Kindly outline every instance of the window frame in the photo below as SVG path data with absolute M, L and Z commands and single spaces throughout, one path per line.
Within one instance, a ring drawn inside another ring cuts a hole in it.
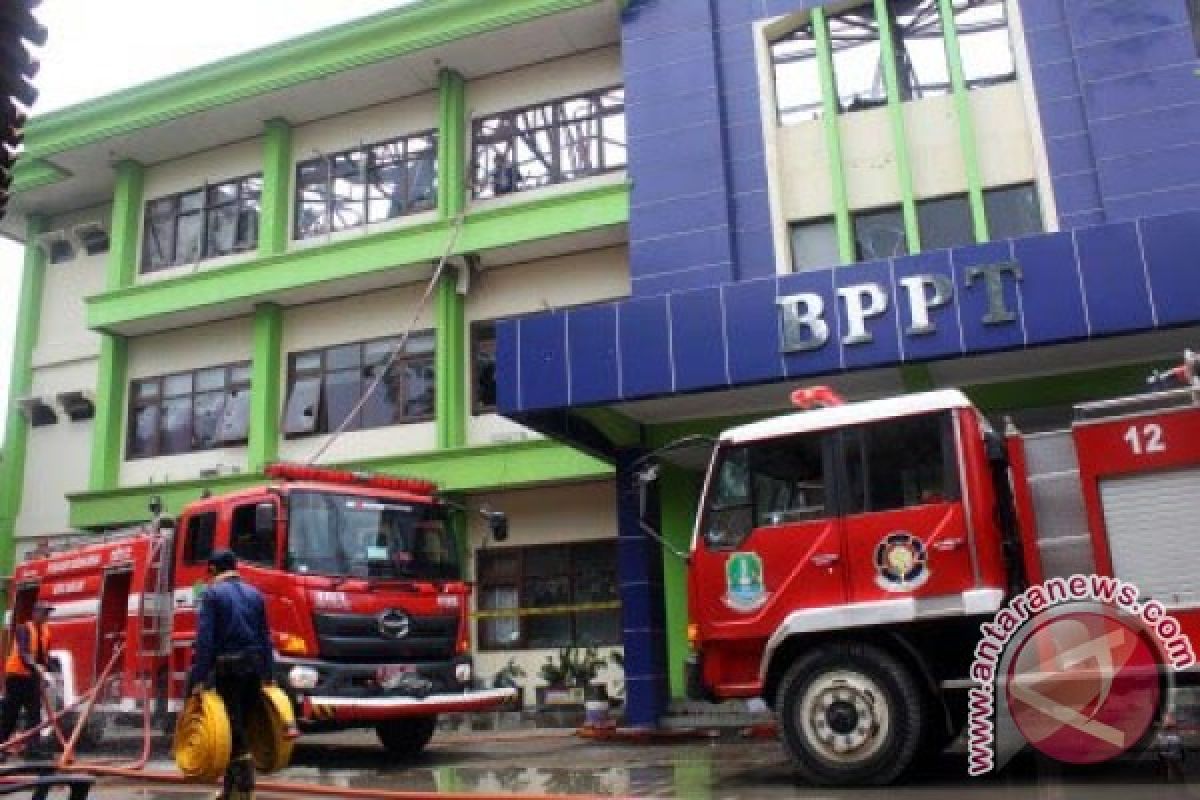
M 615 84 L 474 117 L 471 121 L 471 194 L 473 200 L 486 200 L 545 188 L 588 178 L 625 171 L 628 167 L 628 129 L 626 121 L 627 104 L 624 84 Z M 535 135 L 544 132 L 549 136 L 550 158 L 545 182 L 523 187 L 519 175 L 514 189 L 507 192 L 495 192 L 492 162 L 501 145 L 505 145 L 510 164 L 519 169 L 520 164 L 511 162 L 516 152 L 519 134 Z M 596 137 L 600 144 L 597 153 L 597 167 L 584 171 L 571 171 L 569 178 L 562 164 L 562 132 L 568 125 L 593 121 L 598 123 Z M 608 166 L 605 145 L 608 141 L 605 120 L 617 117 L 622 119 L 624 162 L 615 166 Z M 516 121 L 522 115 L 550 109 L 551 123 L 520 131 Z M 563 113 L 567 104 L 581 100 L 592 100 L 595 111 L 585 117 L 565 119 Z M 619 105 L 605 106 L 605 98 L 618 90 L 621 94 Z M 490 123 L 497 124 L 497 132 L 484 134 L 484 127 Z
M 476 618 L 475 623 L 476 647 L 481 652 L 499 652 L 572 646 L 576 647 L 591 646 L 600 647 L 621 646 L 621 634 L 619 629 L 615 641 L 584 643 L 579 636 L 579 616 L 586 614 L 617 614 L 619 627 L 620 599 L 618 591 L 610 602 L 613 607 L 594 610 L 571 610 L 597 601 L 577 601 L 577 564 L 595 559 L 598 554 L 588 552 L 608 548 L 610 552 L 613 571 L 617 569 L 617 542 L 613 539 L 597 539 L 547 544 L 476 550 L 476 578 L 478 611 L 486 613 L 493 611 L 513 611 L 511 618 L 517 620 L 518 638 L 508 643 L 494 642 L 485 632 L 488 620 L 507 617 Z M 549 577 L 560 578 L 565 577 L 571 600 L 562 607 L 566 610 L 545 616 L 566 616 L 570 632 L 568 644 L 530 646 L 528 628 L 523 622 L 524 616 L 518 612 L 539 607 L 527 605 L 525 585 L 529 576 L 527 560 L 530 553 L 546 552 L 566 549 L 566 573 Z M 515 576 L 491 582 L 486 578 L 484 562 L 491 557 L 514 557 L 517 562 Z M 483 600 L 489 590 L 516 589 L 518 605 L 513 609 L 491 609 L 483 607 Z
M 257 248 L 261 226 L 261 203 L 263 188 L 263 172 L 257 172 L 232 177 L 147 200 L 144 205 L 142 219 L 141 252 L 139 260 L 139 274 L 147 275 L 212 259 L 249 253 Z M 152 264 L 149 259 L 150 249 L 147 244 L 156 215 L 152 215 L 153 207 L 168 202 L 172 203 L 170 215 L 172 233 L 169 258 L 162 264 Z M 229 252 L 210 252 L 209 233 L 216 210 L 236 207 L 236 217 L 233 246 Z M 182 219 L 199 216 L 200 244 L 199 256 L 193 260 L 183 261 L 179 259 L 179 232 Z M 242 216 L 252 210 L 255 217 L 253 240 L 239 246 L 238 231 L 242 223 Z M 212 189 L 232 184 L 237 184 L 237 197 L 232 200 L 216 202 L 212 199 Z M 183 210 L 182 198 L 201 193 L 204 201 L 198 210 Z M 257 189 L 251 186 L 257 180 Z
M 381 224 L 404 217 L 436 210 L 438 206 L 439 182 L 438 163 L 441 144 L 438 129 L 433 127 L 295 162 L 293 173 L 294 182 L 292 238 L 296 241 L 304 241 L 344 231 Z M 346 201 L 346 205 L 358 205 L 358 223 L 335 226 L 334 220 L 340 200 L 333 189 L 338 175 L 334 165 L 343 159 L 357 162 L 358 184 L 361 197 Z M 388 214 L 381 219 L 372 220 L 372 204 L 383 199 L 373 196 L 371 189 L 380 185 L 379 174 L 387 168 L 399 168 L 402 178 L 404 204 L 402 212 Z M 432 165 L 431 199 L 427 204 L 410 204 L 411 190 L 409 164 L 426 161 Z M 311 200 L 306 199 L 305 191 L 319 184 L 302 182 L 303 172 L 321 164 L 323 194 Z M 303 222 L 303 209 L 310 203 L 324 202 L 320 224 L 309 229 Z M 378 151 L 402 144 L 403 150 L 401 156 L 385 162 L 379 160 Z M 414 155 L 412 148 L 418 141 L 429 145 Z
M 185 533 L 186 538 L 181 558 L 183 565 L 201 565 L 206 564 L 208 559 L 216 549 L 216 543 L 219 524 L 219 516 L 217 510 L 197 510 L 188 517 Z M 207 551 L 202 554 L 197 554 L 195 545 L 196 539 L 194 528 L 202 519 L 211 525 L 208 531 Z
M 941 435 L 940 450 L 942 461 L 942 503 L 956 503 L 962 500 L 962 480 L 957 441 L 958 432 L 954 413 L 951 409 L 907 415 L 891 420 L 874 420 L 838 430 L 836 459 L 837 467 L 837 506 L 839 517 L 850 517 L 868 514 L 903 512 L 907 509 L 919 507 L 924 503 L 879 509 L 873 506 L 869 482 L 864 478 L 861 498 L 852 497 L 853 488 L 850 477 L 850 441 L 852 437 L 857 441 L 859 459 L 865 463 L 870 457 L 871 430 L 898 422 L 918 421 L 933 417 L 937 418 Z M 870 470 L 862 469 L 863 475 L 868 476 Z
M 329 434 L 345 421 L 340 419 L 334 425 L 328 417 L 327 376 L 356 369 L 360 372 L 360 386 L 363 390 L 375 378 L 366 376 L 366 370 L 382 365 L 368 364 L 366 354 L 368 346 L 389 342 L 399 343 L 403 336 L 395 335 L 335 344 L 319 348 L 288 353 L 286 391 L 283 407 L 284 439 L 296 439 Z M 365 407 L 358 412 L 359 421 L 346 426 L 345 432 L 377 429 L 433 421 L 436 417 L 436 334 L 433 329 L 410 332 L 406 345 L 418 338 L 427 338 L 434 343 L 434 348 L 427 352 L 413 353 L 402 353 L 396 356 L 390 368 L 400 375 L 400 399 L 397 404 L 401 409 L 401 415 L 392 422 L 378 425 L 363 425 L 361 419 Z M 428 414 L 408 416 L 404 411 L 408 380 L 405 370 L 406 364 L 426 361 L 434 371 L 434 399 Z M 318 380 L 316 403 L 317 407 L 312 430 L 304 431 L 290 430 L 288 426 L 288 409 L 298 382 Z M 358 367 L 329 367 L 329 352 L 352 347 L 358 347 Z M 297 363 L 302 357 L 319 357 L 319 365 L 311 368 L 298 368 Z M 361 390 L 357 399 L 363 399 Z
M 273 501 L 260 497 L 233 506 L 229 511 L 229 548 L 237 557 L 239 561 L 255 566 L 270 569 L 279 569 L 279 547 L 280 539 L 277 525 L 270 542 L 270 557 L 266 560 L 253 557 L 239 549 L 239 524 L 243 522 L 239 517 L 240 515 L 249 516 L 251 538 L 256 545 L 260 545 L 256 528 L 257 508 L 260 504 Z M 256 557 L 262 553 L 255 553 Z
M 227 440 L 218 439 L 212 446 L 197 447 L 195 438 L 196 424 L 196 398 L 221 392 L 224 396 L 221 417 L 223 421 L 231 397 L 237 393 L 249 394 L 252 390 L 252 362 L 240 361 L 131 380 L 128 385 L 128 393 L 125 461 L 133 461 L 245 446 L 248 442 L 249 425 L 245 436 Z M 166 401 L 188 398 L 190 411 L 189 436 L 191 443 L 188 449 L 168 452 L 163 451 L 163 426 Z M 138 413 L 152 407 L 157 409 L 157 417 L 154 431 L 152 453 L 135 453 Z M 197 375 L 222 369 L 225 374 L 221 389 L 197 389 Z M 189 392 L 169 395 L 164 390 L 169 379 L 188 376 L 191 386 Z M 139 397 L 139 387 L 156 384 L 154 396 L 145 398 Z M 235 379 L 238 370 L 246 370 L 244 379 Z M 252 398 L 248 397 L 245 402 L 249 404 Z
M 497 413 L 498 402 L 487 404 L 483 399 L 480 385 L 481 369 L 480 356 L 486 352 L 490 352 L 493 368 L 493 384 L 495 369 L 496 347 L 496 326 L 494 320 L 480 320 L 472 323 L 470 327 L 471 346 L 470 351 L 471 400 L 472 416 L 478 416 Z M 493 394 L 498 390 L 493 385 Z M 490 330 L 490 337 L 486 334 Z

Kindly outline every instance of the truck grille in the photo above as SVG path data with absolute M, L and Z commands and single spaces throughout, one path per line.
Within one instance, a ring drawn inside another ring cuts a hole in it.
M 458 616 L 411 617 L 411 625 L 408 635 L 399 639 L 387 638 L 381 633 L 377 615 L 316 613 L 314 620 L 321 656 L 329 660 L 363 664 L 446 659 L 453 658 L 458 627 Z

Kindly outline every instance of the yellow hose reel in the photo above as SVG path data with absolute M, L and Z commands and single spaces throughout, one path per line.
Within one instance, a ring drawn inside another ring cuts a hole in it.
M 199 781 L 211 781 L 223 776 L 231 758 L 232 740 L 229 720 L 224 705 L 216 691 L 211 689 L 189 697 L 178 720 L 174 744 L 174 756 L 178 767 L 187 779 Z M 262 688 L 261 702 L 251 709 L 247 719 L 247 740 L 258 770 L 269 773 L 283 769 L 290 761 L 295 738 L 295 719 L 290 701 L 280 688 L 272 686 Z

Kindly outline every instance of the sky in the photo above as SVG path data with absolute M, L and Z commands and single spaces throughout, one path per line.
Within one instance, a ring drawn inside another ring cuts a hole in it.
M 40 93 L 33 115 L 77 103 L 173 73 L 348 20 L 420 0 L 143 0 L 107 0 L 101 3 L 76 0 L 44 0 L 36 14 L 49 31 L 49 41 L 39 54 L 42 66 L 35 81 Z M 0 407 L 6 405 L 15 317 L 22 265 L 22 248 L 0 239 Z M 0 413 L 0 436 L 8 414 Z

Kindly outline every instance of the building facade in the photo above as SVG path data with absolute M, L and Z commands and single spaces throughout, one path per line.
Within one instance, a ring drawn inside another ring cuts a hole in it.
M 1200 87 L 1195 0 L 878 0 L 820 3 L 797 0 L 429 0 L 46 115 L 31 122 L 5 232 L 27 243 L 0 501 L 6 559 L 44 535 L 111 529 L 143 519 L 155 494 L 173 510 L 203 492 L 254 483 L 271 460 L 307 460 L 430 477 L 465 501 L 509 511 L 514 537 L 490 545 L 473 523 L 463 539 L 468 574 L 478 584 L 474 648 L 485 678 L 515 659 L 534 686 L 541 659 L 563 645 L 622 647 L 629 722 L 652 725 L 683 687 L 687 579 L 684 564 L 641 532 L 630 465 L 642 452 L 676 438 L 783 411 L 796 384 L 830 383 L 854 400 L 942 386 L 962 386 L 985 413 L 1034 429 L 1064 425 L 1074 402 L 1137 389 L 1148 371 L 1195 342 L 1200 307 Z M 697 473 L 671 469 L 652 505 L 668 541 L 686 550 L 700 488 Z

